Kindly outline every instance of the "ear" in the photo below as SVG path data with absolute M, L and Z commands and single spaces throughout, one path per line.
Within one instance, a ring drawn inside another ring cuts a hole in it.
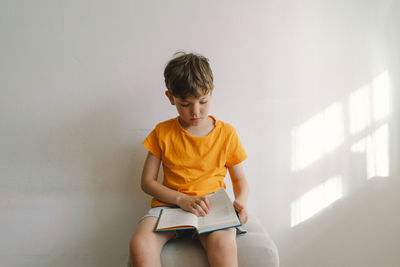
M 166 89 L 165 94 L 168 98 L 171 104 L 171 105 L 175 105 L 174 97 L 172 96 L 168 90 L 167 91 Z

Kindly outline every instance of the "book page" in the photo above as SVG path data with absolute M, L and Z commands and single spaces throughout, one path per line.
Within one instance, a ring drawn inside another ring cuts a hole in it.
M 189 212 L 187 212 L 179 208 L 174 208 L 172 209 L 163 209 L 163 211 L 159 220 L 156 230 L 161 230 L 169 228 L 177 228 L 187 226 L 197 227 L 197 216 Z
M 202 232 L 214 230 L 221 228 L 231 227 L 241 225 L 240 221 L 235 211 L 231 200 L 224 189 L 221 189 L 213 195 L 209 197 L 210 208 L 209 213 L 204 217 L 198 217 L 199 231 Z

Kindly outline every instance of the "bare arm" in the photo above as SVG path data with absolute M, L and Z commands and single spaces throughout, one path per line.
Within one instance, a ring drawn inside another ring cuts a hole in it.
M 141 186 L 143 191 L 159 200 L 164 202 L 173 204 L 177 205 L 177 200 L 180 196 L 181 193 L 168 188 L 159 183 L 157 180 L 158 175 L 161 163 L 161 160 L 152 154 L 153 153 L 148 152 L 144 165 L 141 180 Z
M 242 223 L 245 224 L 248 219 L 248 213 L 246 208 L 248 197 L 248 185 L 244 171 L 242 163 L 236 165 L 228 168 L 232 182 L 233 189 L 235 197 L 235 200 L 233 204 L 235 209 L 239 214 Z
M 191 212 L 199 216 L 203 216 L 208 213 L 209 205 L 208 201 L 206 197 L 196 197 L 188 196 L 184 194 L 169 188 L 161 184 L 157 180 L 158 174 L 161 163 L 161 159 L 157 158 L 156 156 L 149 152 L 145 161 L 141 179 L 141 186 L 143 191 L 148 194 L 163 202 L 172 204 L 177 205 L 183 209 L 187 211 Z

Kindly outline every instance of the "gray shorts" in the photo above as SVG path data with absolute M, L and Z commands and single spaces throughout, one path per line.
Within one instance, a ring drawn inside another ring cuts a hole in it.
M 162 209 L 167 209 L 178 208 L 176 207 L 160 206 L 158 207 L 154 207 L 149 209 L 148 212 L 139 220 L 141 221 L 146 218 L 149 217 L 154 217 L 158 218 Z
M 156 207 L 150 208 L 148 212 L 140 219 L 140 221 L 148 217 L 154 217 L 158 218 L 162 209 L 168 209 L 179 208 L 175 206 L 174 207 L 162 206 L 158 207 Z M 192 235 L 192 238 L 197 238 L 198 235 L 196 231 L 192 229 L 190 229 L 186 230 L 174 231 L 174 239 L 182 237 L 188 234 L 188 233 Z M 238 227 L 236 227 L 236 234 L 239 235 L 247 233 L 247 232 L 248 231 L 240 226 Z

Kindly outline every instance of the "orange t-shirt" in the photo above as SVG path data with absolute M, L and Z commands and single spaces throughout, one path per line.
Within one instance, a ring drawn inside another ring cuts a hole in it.
M 201 196 L 213 193 L 225 186 L 224 179 L 227 172 L 227 167 L 231 167 L 241 162 L 248 157 L 241 143 L 235 130 L 231 125 L 215 119 L 211 116 L 215 124 L 214 128 L 207 136 L 201 137 L 192 136 L 181 126 L 177 117 L 158 124 L 145 140 L 143 144 L 151 153 L 162 160 L 163 170 L 164 174 L 163 185 L 174 190 L 190 195 Z M 170 205 L 153 198 L 151 205 L 152 207 Z

